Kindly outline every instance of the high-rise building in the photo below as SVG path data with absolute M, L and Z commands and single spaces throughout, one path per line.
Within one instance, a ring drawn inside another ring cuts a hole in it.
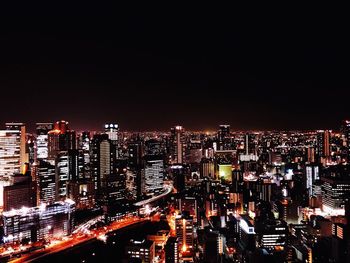
M 20 130 L 0 130 L 0 177 L 7 177 L 12 175 L 21 171 L 22 159 L 22 150 L 23 152 L 22 145 L 22 134 Z
M 178 242 L 176 237 L 169 237 L 169 238 L 164 248 L 165 252 L 165 263 L 179 263 L 179 257 L 178 246 Z
M 25 164 L 29 162 L 29 158 L 28 154 L 26 150 L 26 128 L 24 123 L 6 123 L 6 130 L 17 131 L 20 137 L 20 163 L 21 167 L 20 171 L 21 173 L 25 173 L 24 168 L 25 170 Z
M 317 131 L 317 153 L 319 158 L 323 157 L 324 158 L 329 158 L 330 156 L 330 144 L 331 132 L 333 131 L 327 130 L 321 130 Z
M 113 174 L 113 178 L 117 179 L 116 174 L 116 155 L 115 146 L 108 137 L 108 134 L 98 134 L 93 137 L 91 144 L 91 155 L 90 159 L 92 179 L 93 179 L 96 196 L 96 201 L 106 201 L 108 198 L 108 185 L 114 181 L 110 179 Z
M 57 183 L 56 192 L 56 200 L 59 200 L 63 198 L 63 199 L 67 197 L 67 183 L 69 179 L 69 160 L 68 151 L 61 151 L 57 153 L 56 160 L 56 185 Z
M 184 155 L 184 145 L 185 141 L 184 140 L 184 130 L 182 126 L 174 126 L 176 127 L 171 128 L 171 139 L 170 137 L 171 143 L 171 157 L 172 163 L 177 164 L 182 164 L 184 160 L 183 161 Z
M 314 185 L 315 181 L 320 179 L 319 170 L 319 166 L 314 164 L 307 164 L 305 170 L 306 168 L 306 189 L 308 190 L 309 196 L 311 196 L 315 193 L 313 193 L 313 188 L 312 186 Z
M 161 192 L 163 188 L 164 172 L 164 161 L 158 159 L 154 157 L 145 157 L 145 166 L 142 172 L 144 182 L 142 184 L 143 187 L 142 192 L 145 195 L 153 195 Z
M 109 139 L 113 142 L 119 141 L 118 140 L 118 136 L 119 128 L 118 124 L 112 123 L 107 123 L 109 124 L 105 124 L 105 132 L 108 136 L 108 140 Z
M 193 219 L 189 214 L 184 212 L 183 214 L 176 217 L 175 221 L 176 231 L 176 235 L 178 239 L 178 243 L 179 253 L 180 253 L 182 257 L 187 257 L 188 255 L 193 253 L 194 237 L 194 232 Z
M 54 160 L 59 152 L 61 151 L 76 150 L 77 148 L 77 143 L 76 132 L 72 130 L 69 130 L 68 123 L 69 122 L 63 121 L 59 121 L 54 124 L 54 129 L 48 132 L 48 157 L 50 160 Z
M 218 144 L 217 146 L 218 150 L 226 150 L 230 149 L 230 139 L 229 141 L 230 133 L 230 125 L 220 125 L 217 137 L 218 135 Z
M 37 134 L 36 141 L 36 156 L 38 160 L 46 160 L 48 157 L 48 153 L 49 149 L 48 148 L 48 134 L 53 128 L 53 123 L 36 123 L 36 136 Z
M 51 204 L 55 202 L 56 198 L 56 170 L 55 166 L 48 162 L 41 160 L 40 160 L 37 166 L 37 178 L 38 196 L 39 198 L 38 203 L 41 204 Z

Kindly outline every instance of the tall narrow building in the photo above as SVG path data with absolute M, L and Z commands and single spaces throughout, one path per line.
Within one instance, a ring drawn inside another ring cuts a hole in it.
M 172 163 L 181 164 L 183 163 L 184 155 L 184 130 L 182 126 L 176 126 L 172 128 L 171 129 L 171 138 L 170 136 L 171 144 L 171 159 Z

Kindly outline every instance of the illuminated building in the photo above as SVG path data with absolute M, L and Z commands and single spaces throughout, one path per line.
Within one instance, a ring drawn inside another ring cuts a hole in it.
M 110 141 L 114 146 L 113 150 L 115 151 L 116 157 L 117 159 L 119 156 L 119 151 L 118 153 L 119 144 L 118 146 L 119 134 L 119 125 L 114 123 L 106 123 L 104 127 L 105 129 L 105 134 L 107 134 L 108 138 Z
M 219 150 L 228 150 L 229 148 L 229 146 L 227 142 L 229 140 L 227 140 L 230 136 L 230 125 L 219 125 L 218 138 Z
M 309 163 L 314 163 L 316 161 L 315 154 L 316 154 L 315 152 L 315 148 L 313 147 L 308 147 L 307 150 L 307 159 Z
M 89 152 L 90 148 L 90 133 L 89 131 L 85 131 L 83 132 L 82 132 L 79 138 L 79 148 L 85 151 Z
M 109 139 L 113 142 L 118 141 L 118 136 L 119 128 L 118 124 L 112 123 L 107 123 L 109 124 L 105 124 L 105 132 L 108 136 L 108 140 Z
M 179 255 L 178 246 L 178 242 L 176 237 L 169 237 L 169 238 L 165 246 L 165 263 L 179 263 Z
M 64 134 L 65 133 L 69 130 L 69 126 L 68 128 L 69 123 L 67 121 L 64 120 L 58 121 L 54 123 L 54 128 L 52 129 L 60 131 L 60 133 Z
M 170 136 L 171 144 L 171 159 L 173 164 L 182 164 L 184 160 L 184 145 L 185 141 L 184 134 L 184 130 L 182 126 L 176 126 L 172 128 L 171 129 L 171 138 Z
M 345 120 L 342 126 L 343 135 L 344 135 L 346 141 L 347 153 L 347 159 L 349 163 L 350 157 L 350 122 L 349 120 Z
M 263 181 L 265 180 L 258 180 L 258 185 L 257 183 L 258 190 L 257 188 L 259 195 L 259 199 L 263 201 L 270 202 L 271 200 L 273 189 L 273 188 L 275 185 L 274 183 L 266 182 Z
M 254 222 L 249 216 L 245 215 L 242 215 L 238 217 L 239 223 L 239 228 L 240 244 L 243 249 L 252 250 L 255 248 L 255 233 Z
M 345 200 L 350 193 L 350 179 L 346 179 L 326 177 L 321 177 L 322 187 L 321 185 L 322 191 L 322 209 L 326 212 L 334 215 L 338 214 L 343 215 L 345 214 L 344 203 Z
M 126 193 L 128 194 L 131 199 L 136 200 L 137 196 L 137 179 L 136 172 L 130 169 L 127 169 L 126 176 Z M 140 193 L 139 197 L 141 195 Z
M 129 244 L 127 245 L 125 249 L 126 255 L 126 259 L 130 261 L 133 259 L 138 259 L 142 262 L 147 263 L 153 263 L 154 261 L 153 262 L 155 255 L 155 245 L 153 241 L 143 240 L 130 240 Z
M 200 165 L 201 165 L 200 173 L 202 178 L 205 177 L 214 178 L 215 174 L 215 167 L 214 163 L 212 159 L 202 158 Z
M 24 123 L 6 123 L 6 130 L 17 131 L 20 137 L 20 163 L 21 167 L 20 171 L 21 173 L 25 173 L 24 168 L 25 163 L 27 163 L 29 162 L 29 158 L 28 154 L 26 150 L 26 128 Z
M 61 198 L 65 198 L 67 195 L 67 183 L 69 179 L 69 163 L 68 159 L 69 159 L 67 151 L 61 151 L 57 153 L 56 160 L 56 180 L 57 184 L 56 191 L 56 200 L 58 200 Z
M 54 237 L 60 237 L 69 235 L 72 233 L 74 226 L 74 219 L 75 203 L 67 199 L 65 202 L 58 202 L 51 205 L 34 207 L 30 208 L 24 207 L 20 209 L 3 212 L 2 217 L 4 232 L 4 242 L 7 243 L 27 241 L 35 242 L 40 240 L 47 239 Z
M 308 190 L 309 196 L 310 196 L 314 195 L 313 190 L 313 186 L 316 180 L 319 180 L 320 176 L 319 175 L 319 166 L 317 165 L 307 164 L 306 167 L 306 189 Z
M 232 165 L 230 164 L 217 164 L 216 178 L 226 180 L 224 181 L 232 182 Z
M 91 166 L 91 172 L 94 183 L 94 187 L 97 199 L 96 201 L 101 200 L 101 202 L 104 198 L 104 192 L 107 186 L 107 177 L 115 171 L 114 167 L 115 159 L 115 152 L 113 149 L 113 145 L 108 138 L 108 135 L 104 134 L 105 135 L 94 135 L 94 136 L 91 142 L 91 160 L 90 158 Z
M 4 177 L 7 178 L 15 173 L 19 173 L 21 169 L 21 132 L 16 130 L 0 130 L 0 177 Z
M 203 156 L 203 153 L 202 144 L 200 140 L 190 140 L 190 141 L 187 148 L 186 146 L 186 163 L 193 164 L 201 163 L 200 162 Z
M 151 157 L 145 157 L 145 166 L 143 170 L 142 171 L 143 176 L 142 176 L 144 181 L 142 184 L 143 188 L 142 190 L 143 194 L 148 195 L 153 195 L 159 193 L 163 190 L 164 170 L 164 161 L 162 160 L 155 159 Z
M 38 160 L 46 160 L 48 157 L 48 150 L 49 152 L 48 145 L 48 132 L 52 130 L 53 128 L 53 123 L 36 123 L 36 136 L 37 134 L 36 141 L 36 155 Z
M 56 170 L 55 166 L 48 162 L 43 161 L 39 161 L 39 163 L 37 167 L 37 182 L 39 197 L 39 204 L 52 204 L 56 199 Z
M 23 207 L 35 207 L 37 204 L 36 187 L 36 183 L 32 181 L 32 179 L 30 175 L 15 174 L 13 180 L 14 181 L 13 185 L 7 186 L 4 187 L 4 211 L 9 211 L 13 209 L 19 209 Z
M 155 139 L 151 139 L 146 141 L 145 142 L 145 154 L 148 155 L 156 155 L 160 156 L 164 154 L 161 141 Z
M 86 131 L 82 132 L 79 138 L 79 148 L 82 152 L 84 161 L 83 159 L 84 178 L 89 178 L 91 177 L 90 170 L 90 143 L 91 141 L 90 136 L 90 132 Z
M 77 143 L 76 132 L 72 130 L 69 130 L 68 123 L 68 122 L 64 121 L 59 121 L 54 124 L 54 129 L 48 132 L 48 158 L 52 160 L 54 160 L 55 159 L 57 154 L 61 151 L 76 150 L 77 148 Z
M 326 158 L 330 157 L 330 143 L 331 131 L 329 130 L 321 130 L 317 131 L 317 153 L 319 158 L 323 157 Z
M 287 243 L 288 228 L 287 224 L 283 221 L 275 220 L 264 220 L 265 221 L 255 224 L 255 229 L 257 240 L 258 247 L 270 249 L 275 249 L 281 247 L 285 247 Z
M 194 240 L 194 234 L 193 217 L 189 216 L 189 214 L 185 212 L 183 212 L 183 214 L 176 217 L 175 222 L 176 230 L 176 234 L 178 241 L 178 246 L 179 252 L 182 256 L 183 257 L 187 257 L 188 254 L 192 254 L 193 250 Z

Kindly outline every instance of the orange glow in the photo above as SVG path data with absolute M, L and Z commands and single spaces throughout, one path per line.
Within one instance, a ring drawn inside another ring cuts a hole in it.
M 187 251 L 187 247 L 186 244 L 183 244 L 182 248 L 182 252 L 186 252 Z
M 61 130 L 57 129 L 54 129 L 50 131 L 49 130 L 48 134 L 61 134 Z

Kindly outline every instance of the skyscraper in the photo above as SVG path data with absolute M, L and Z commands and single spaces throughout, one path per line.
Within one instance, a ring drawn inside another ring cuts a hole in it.
M 184 130 L 182 126 L 176 126 L 172 128 L 171 129 L 171 157 L 172 163 L 181 164 L 183 163 L 184 153 Z
M 91 172 L 97 199 L 97 201 L 106 201 L 108 198 L 108 186 L 111 182 L 111 175 L 116 175 L 116 155 L 115 146 L 108 137 L 108 134 L 98 134 L 93 137 L 91 144 L 91 160 L 90 158 L 91 166 Z
M 143 181 L 144 179 L 142 192 L 146 195 L 153 195 L 158 193 L 162 191 L 163 187 L 164 173 L 164 161 L 153 157 L 145 157 L 145 166 L 143 172 Z
M 193 218 L 186 213 L 184 212 L 183 214 L 179 216 L 175 219 L 176 231 L 176 235 L 178 239 L 178 243 L 179 253 L 183 256 L 181 257 L 187 256 L 193 252 L 194 238 Z
M 36 142 L 36 155 L 38 160 L 46 160 L 48 157 L 48 132 L 52 130 L 53 128 L 53 123 L 37 123 L 36 126 L 36 135 L 37 133 Z
M 37 167 L 37 183 L 39 200 L 38 204 L 49 204 L 53 203 L 56 199 L 56 175 L 55 166 L 48 162 L 41 160 L 40 160 Z
M 317 149 L 318 157 L 321 158 L 321 157 L 325 158 L 329 158 L 330 156 L 330 143 L 331 131 L 329 130 L 321 130 L 317 131 Z
M 15 173 L 19 173 L 21 169 L 21 153 L 22 147 L 21 136 L 21 132 L 17 130 L 0 130 L 0 177 L 7 178 Z

